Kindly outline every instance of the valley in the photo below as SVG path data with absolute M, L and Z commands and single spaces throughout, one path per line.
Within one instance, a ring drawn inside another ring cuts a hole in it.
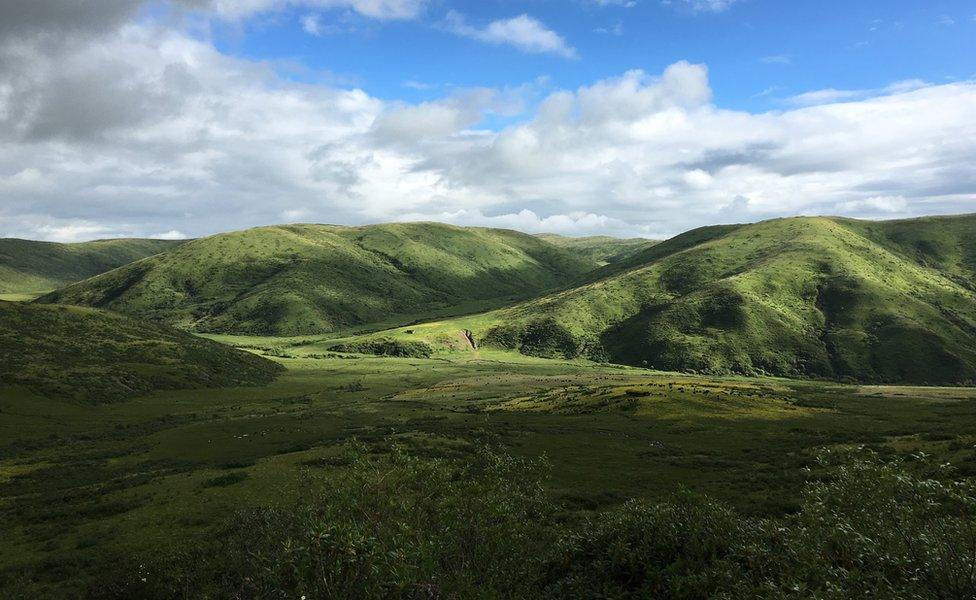
M 239 516 L 283 509 L 288 517 L 321 486 L 343 494 L 361 468 L 404 460 L 451 469 L 480 461 L 485 449 L 545 467 L 539 490 L 557 522 L 539 535 L 568 531 L 592 518 L 616 518 L 636 502 L 669 503 L 681 490 L 720 503 L 745 519 L 788 521 L 808 509 L 809 490 L 838 471 L 823 462 L 824 453 L 904 461 L 911 476 L 965 482 L 976 474 L 976 387 L 970 387 L 976 362 L 973 216 L 897 222 L 802 218 L 698 229 L 660 243 L 598 238 L 573 242 L 506 231 L 414 223 L 367 227 L 295 226 L 262 228 L 185 242 L 46 294 L 0 305 L 0 506 L 5 544 L 0 544 L 0 586 L 43 597 L 98 596 L 93 590 L 123 584 L 105 574 L 137 557 L 165 556 L 214 543 Z M 366 464 L 345 458 L 351 450 L 364 454 Z M 9 280 L 33 280 L 30 270 Z

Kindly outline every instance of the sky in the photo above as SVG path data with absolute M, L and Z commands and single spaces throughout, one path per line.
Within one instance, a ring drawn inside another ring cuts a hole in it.
M 875 219 L 976 212 L 976 2 L 969 0 L 102 0 L 0 1 L 0 236 L 69 242 L 112 237 L 186 238 L 274 223 L 307 222 L 347 224 L 423 220 L 565 234 L 665 238 L 697 226 L 819 214 Z

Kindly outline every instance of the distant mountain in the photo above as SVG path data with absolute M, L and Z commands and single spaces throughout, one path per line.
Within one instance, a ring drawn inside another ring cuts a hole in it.
M 478 318 L 480 342 L 543 356 L 584 357 L 669 370 L 821 377 L 876 382 L 959 383 L 976 381 L 976 215 L 883 222 L 870 222 L 836 218 L 791 218 L 746 225 L 702 228 L 668 240 L 594 273 L 586 285 L 543 296 Z
M 66 244 L 15 239 L 0 239 L 0 294 L 40 294 L 99 274 L 129 263 L 165 251 L 183 242 L 179 241 L 140 239 L 118 239 Z
M 14 386 L 23 387 L 45 396 L 93 402 L 116 400 L 156 390 L 251 385 L 270 382 L 283 368 L 275 362 L 167 327 L 137 321 L 124 316 L 88 308 L 0 302 L 0 390 Z
M 508 230 L 457 227 L 432 223 L 406 223 L 356 227 L 301 225 L 265 227 L 194 240 L 172 250 L 79 283 L 42 298 L 42 302 L 75 304 L 105 308 L 195 331 L 283 335 L 328 332 L 361 325 L 404 323 L 445 311 L 492 306 L 529 297 L 569 283 L 598 265 L 536 237 Z
M 644 238 L 634 238 L 624 239 L 605 236 L 571 237 L 554 234 L 538 234 L 537 237 L 557 246 L 567 249 L 583 259 L 601 265 L 616 263 L 658 243 L 658 241 Z

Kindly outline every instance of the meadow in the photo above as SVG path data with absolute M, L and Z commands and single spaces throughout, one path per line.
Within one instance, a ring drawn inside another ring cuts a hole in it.
M 234 513 L 243 509 L 282 505 L 303 495 L 311 478 L 329 480 L 345 468 L 336 458 L 353 439 L 380 455 L 396 444 L 412 456 L 467 460 L 485 444 L 527 458 L 545 457 L 552 469 L 544 490 L 568 520 L 636 498 L 661 499 L 683 487 L 725 502 L 744 515 L 782 515 L 797 511 L 803 483 L 818 471 L 814 458 L 819 449 L 868 447 L 883 455 L 916 456 L 914 469 L 962 477 L 976 473 L 976 414 L 972 410 L 976 389 L 861 386 L 770 378 L 714 377 L 658 372 L 582 361 L 548 360 L 489 349 L 463 353 L 435 353 L 432 358 L 400 358 L 334 353 L 328 338 L 213 337 L 270 357 L 288 369 L 272 383 L 263 386 L 155 392 L 132 399 L 96 404 L 46 398 L 19 387 L 0 395 L 0 515 L 4 524 L 0 556 L 1 583 L 30 579 L 33 592 L 63 595 L 82 589 L 115 559 L 204 542 Z

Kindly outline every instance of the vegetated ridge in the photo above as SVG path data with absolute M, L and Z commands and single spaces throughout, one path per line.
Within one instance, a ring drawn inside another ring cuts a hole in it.
M 598 266 L 534 236 L 506 230 L 457 227 L 432 223 L 405 223 L 355 227 L 299 225 L 264 227 L 194 240 L 170 251 L 68 287 L 42 298 L 41 302 L 74 304 L 105 308 L 199 332 L 292 335 L 327 332 L 374 323 L 404 323 L 443 310 L 495 300 L 494 306 L 562 286 Z
M 831 378 L 870 382 L 969 383 L 976 381 L 976 215 L 877 222 L 835 218 L 787 218 L 747 225 L 704 228 L 685 233 L 594 273 L 589 283 L 482 316 L 478 333 L 484 344 L 512 348 L 531 355 L 587 358 L 670 370 Z

